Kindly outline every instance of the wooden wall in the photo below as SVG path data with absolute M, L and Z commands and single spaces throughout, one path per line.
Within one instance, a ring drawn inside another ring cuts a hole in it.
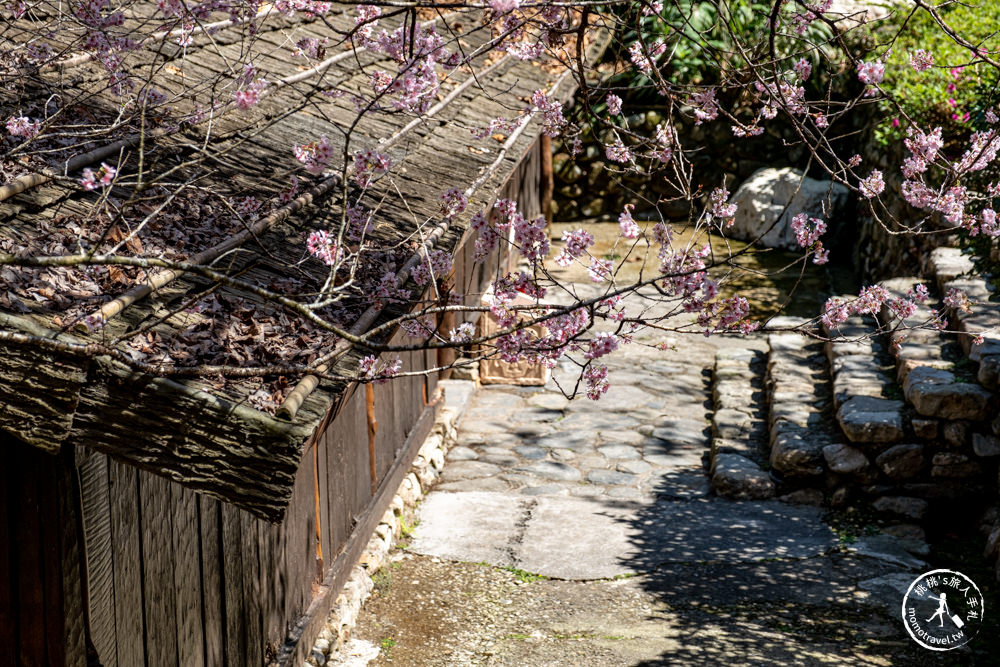
M 373 486 L 365 386 L 350 389 L 334 418 L 308 446 L 299 469 L 286 519 L 279 526 L 82 446 L 52 456 L 0 433 L 0 624 L 0 665 L 83 665 L 88 663 L 114 667 L 167 667 L 301 665 L 333 603 L 431 427 L 436 409 L 426 401 L 436 395 L 437 378 L 434 374 L 373 385 L 376 424 Z M 538 215 L 538 150 L 532 148 L 500 195 L 520 199 L 524 213 Z M 465 237 L 456 259 L 456 282 L 467 293 L 480 293 L 496 267 L 471 263 L 473 238 Z M 438 355 L 432 351 L 401 354 L 406 371 L 434 368 Z
M 66 456 L 49 454 L 0 433 L 0 667 L 86 664 L 82 589 L 79 577 L 78 522 L 76 492 Z

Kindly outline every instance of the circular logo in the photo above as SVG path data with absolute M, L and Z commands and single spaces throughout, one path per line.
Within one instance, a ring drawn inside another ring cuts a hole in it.
M 960 572 L 944 569 L 938 569 L 923 574 L 911 583 L 903 600 L 902 609 L 903 622 L 912 639 L 925 648 L 936 651 L 944 651 L 958 648 L 966 644 L 976 636 L 982 624 L 984 612 L 984 598 L 975 583 Z

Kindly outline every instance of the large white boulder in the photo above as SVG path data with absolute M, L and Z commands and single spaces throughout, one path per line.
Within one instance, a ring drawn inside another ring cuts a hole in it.
M 836 220 L 849 200 L 849 191 L 846 186 L 827 180 L 819 180 L 804 176 L 803 172 L 793 168 L 763 168 L 756 171 L 738 188 L 730 201 L 738 206 L 733 225 L 727 231 L 731 237 L 746 241 L 758 241 L 759 246 L 796 251 L 799 247 L 791 227 L 791 219 L 799 213 L 804 212 L 811 216 L 825 220 L 830 229 L 834 229 Z

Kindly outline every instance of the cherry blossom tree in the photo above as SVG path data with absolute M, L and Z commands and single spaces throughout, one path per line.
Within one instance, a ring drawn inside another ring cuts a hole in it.
M 703 148 L 690 128 L 722 125 L 738 143 L 779 128 L 786 143 L 807 149 L 810 169 L 846 186 L 885 228 L 920 235 L 931 218 L 944 220 L 945 230 L 996 238 L 1000 235 L 994 201 L 1000 184 L 990 178 L 1000 144 L 993 108 L 986 108 L 983 128 L 944 140 L 942 127 L 923 126 L 890 89 L 894 36 L 865 6 L 821 0 L 709 0 L 554 1 L 414 2 L 395 0 L 358 5 L 312 0 L 120 0 L 7 0 L 0 35 L 0 78 L 4 79 L 1 201 L 54 185 L 73 188 L 88 208 L 84 216 L 53 218 L 34 237 L 0 237 L 0 310 L 20 312 L 26 293 L 52 307 L 55 328 L 96 332 L 128 305 L 185 273 L 250 295 L 280 312 L 285 323 L 243 356 L 228 356 L 201 341 L 166 346 L 134 332 L 77 344 L 0 327 L 0 341 L 113 359 L 154 375 L 203 377 L 329 377 L 329 350 L 352 346 L 368 352 L 351 380 L 380 381 L 409 372 L 394 355 L 412 349 L 463 348 L 468 362 L 483 356 L 552 365 L 567 357 L 578 363 L 580 381 L 564 390 L 597 399 L 609 388 L 603 357 L 636 341 L 638 332 L 751 333 L 762 325 L 746 298 L 727 289 L 728 277 L 748 248 L 720 256 L 706 235 L 726 236 L 737 212 L 727 181 L 707 182 L 692 160 Z M 470 210 L 477 182 L 442 185 L 438 217 L 420 222 L 421 235 L 446 220 L 473 229 L 477 262 L 507 251 L 518 260 L 515 271 L 493 271 L 488 299 L 476 306 L 446 280 L 453 267 L 450 252 L 422 245 L 412 256 L 373 239 L 380 212 L 361 195 L 398 174 L 388 149 L 396 135 L 373 147 L 360 140 L 355 129 L 365 119 L 388 115 L 410 119 L 407 129 L 432 119 L 456 91 L 479 85 L 505 58 L 535 63 L 574 78 L 579 94 L 571 109 L 547 89 L 499 100 L 509 112 L 475 128 L 469 141 L 507 140 L 532 122 L 575 155 L 591 135 L 618 172 L 665 180 L 689 212 L 682 220 L 664 213 L 665 198 L 637 201 L 621 210 L 614 258 L 598 255 L 586 224 L 552 240 L 545 217 L 526 217 L 519 202 L 501 199 L 485 210 Z M 273 117 L 258 112 L 277 91 L 295 90 L 306 106 L 313 96 L 350 99 L 355 119 L 334 134 L 288 136 L 282 190 L 235 197 L 200 184 L 230 149 L 211 140 L 225 131 L 234 143 L 251 140 Z M 259 285 L 219 263 L 240 243 L 330 191 L 335 192 L 336 222 L 304 233 L 300 261 L 288 265 L 290 286 Z M 903 194 L 914 215 L 907 221 L 892 220 L 885 205 L 885 174 L 855 153 L 856 117 L 880 121 L 888 108 L 906 131 Z M 939 63 L 923 48 L 908 53 L 908 67 L 919 74 L 954 67 L 1000 70 L 994 51 L 953 31 L 942 8 L 918 0 L 895 10 L 897 20 L 921 11 L 968 54 L 963 63 Z M 871 285 L 852 300 L 832 299 L 818 316 L 831 328 L 855 314 L 893 313 L 883 327 L 900 326 L 929 295 L 922 285 L 901 299 Z M 790 210 L 802 264 L 831 262 L 825 236 L 829 220 Z M 654 98 L 662 120 L 651 133 L 629 124 L 630 86 Z M 199 137 L 178 162 L 155 157 L 156 143 L 184 131 Z M 236 43 L 239 56 L 219 71 L 198 67 L 191 54 Z M 598 295 L 581 299 L 552 269 L 585 266 Z M 335 63 L 353 62 L 365 73 L 363 87 L 342 86 L 324 76 Z M 268 57 L 300 62 L 300 73 L 272 81 L 260 72 Z M 412 303 L 418 306 L 377 324 L 351 328 L 361 314 Z M 225 309 L 210 286 L 177 309 Z M 623 279 L 623 262 L 638 255 L 651 268 L 637 280 Z M 281 30 L 300 21 L 310 23 L 312 36 L 284 44 Z M 496 332 L 479 335 L 466 316 L 487 314 L 498 322 Z M 299 354 L 304 329 L 327 335 L 305 356 Z M 594 59 L 586 49 L 603 35 L 613 42 L 604 59 Z M 660 307 L 637 310 L 625 297 L 640 291 Z M 703 66 L 695 77 L 681 67 L 692 52 Z M 387 333 L 402 327 L 410 342 L 389 344 Z M 969 307 L 962 294 L 947 294 L 946 307 Z M 295 280 L 305 262 L 319 281 Z M 942 311 L 924 325 L 947 327 Z M 466 43 L 472 31 L 482 36 L 473 50 Z

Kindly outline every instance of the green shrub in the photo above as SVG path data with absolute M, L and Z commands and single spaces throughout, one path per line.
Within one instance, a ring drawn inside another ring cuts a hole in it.
M 659 59 L 661 73 L 667 81 L 679 84 L 714 85 L 748 64 L 736 47 L 737 42 L 754 59 L 767 55 L 771 3 L 758 0 L 717 0 L 713 2 L 689 0 L 666 0 L 663 11 L 659 15 L 643 16 L 641 3 L 630 3 L 616 8 L 621 25 L 619 38 L 614 41 L 613 57 L 625 62 L 629 60 L 628 49 L 640 38 L 648 46 L 659 40 L 667 44 L 667 55 Z M 775 45 L 779 58 L 800 57 L 807 49 L 807 43 L 826 44 L 831 36 L 828 26 L 818 21 L 811 24 L 803 37 L 784 29 L 776 38 Z M 633 68 L 609 80 L 609 85 L 626 90 L 631 99 L 655 96 L 653 80 Z M 816 65 L 820 60 L 820 53 L 814 48 L 805 55 Z M 780 66 L 788 69 L 793 64 L 790 60 Z
M 882 87 L 912 120 L 923 128 L 941 126 L 947 139 L 955 140 L 985 126 L 985 112 L 996 102 L 996 87 L 1000 79 L 1000 73 L 990 65 L 978 62 L 970 50 L 955 43 L 937 24 L 927 11 L 917 8 L 912 13 L 898 10 L 877 32 L 876 36 L 890 39 L 898 33 L 891 45 L 892 53 L 887 61 L 886 74 Z M 983 47 L 993 52 L 1000 47 L 1000 37 L 996 33 L 1000 20 L 1000 3 L 982 2 L 976 5 L 952 4 L 939 8 L 940 15 L 955 32 L 977 47 Z M 876 137 L 883 145 L 905 137 L 906 122 L 890 100 L 881 104 L 887 120 L 876 131 Z M 909 64 L 910 54 L 917 49 L 922 49 L 933 55 L 934 65 L 929 71 L 917 72 Z

